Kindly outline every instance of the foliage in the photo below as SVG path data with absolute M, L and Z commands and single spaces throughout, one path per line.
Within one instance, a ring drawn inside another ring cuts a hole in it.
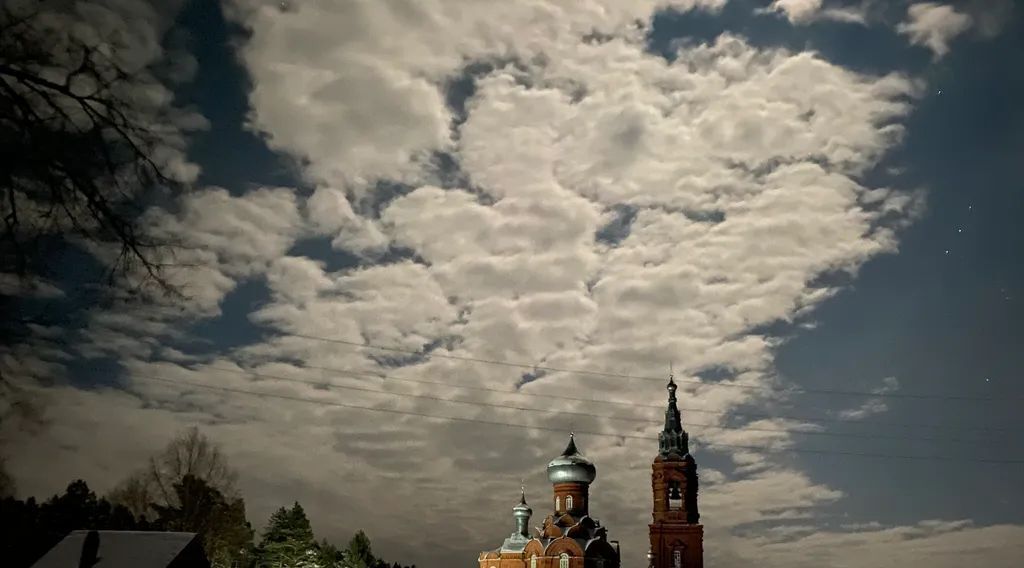
M 13 479 L 8 472 L 6 466 L 6 459 L 0 454 L 0 498 L 14 497 L 15 491 L 15 484 Z
M 260 543 L 255 550 L 256 566 L 278 566 L 316 568 L 331 565 L 330 559 L 326 559 L 315 539 L 311 525 L 301 505 L 296 502 L 291 509 L 281 508 L 274 512 L 269 519 L 268 526 Z
M 22 501 L 12 498 L 0 499 L 0 534 L 5 535 L 0 541 L 0 558 L 4 558 L 4 565 L 13 568 L 27 568 L 71 531 L 86 528 L 100 530 L 150 530 L 148 523 L 137 521 L 128 510 L 97 497 L 88 487 L 84 481 L 78 480 L 70 484 L 63 495 L 55 495 L 40 506 L 33 498 Z
M 272 514 L 257 548 L 252 547 L 253 531 L 246 517 L 244 500 L 234 492 L 236 475 L 219 448 L 193 427 L 178 436 L 143 469 L 123 481 L 107 499 L 98 498 L 83 481 L 72 482 L 63 495 L 53 497 L 39 506 L 33 498 L 23 501 L 10 498 L 0 499 L 0 553 L 4 567 L 28 567 L 72 530 L 154 530 L 193 532 L 201 535 L 205 551 L 214 568 L 405 568 L 397 563 L 391 564 L 375 556 L 368 536 L 361 529 L 355 533 L 343 551 L 324 540 L 318 542 L 306 512 L 297 501 L 289 508 L 282 507 Z
M 178 530 L 202 534 L 207 556 L 215 566 L 231 566 L 234 561 L 245 562 L 251 552 L 253 531 L 246 519 L 244 502 L 237 494 L 235 487 L 237 473 L 229 466 L 221 448 L 193 426 L 180 433 L 160 452 L 149 459 L 145 467 L 127 477 L 112 490 L 108 497 L 129 510 L 139 519 L 154 518 L 162 530 Z
M 226 500 L 223 495 L 200 478 L 187 473 L 180 482 L 174 485 L 176 505 L 154 505 L 158 515 L 155 525 L 160 530 L 197 533 L 201 536 L 207 556 L 213 566 L 228 566 L 245 565 L 254 532 L 246 519 L 244 502 L 240 499 Z
M 373 554 L 371 542 L 369 538 L 362 530 L 358 530 L 349 542 L 348 547 L 343 554 L 342 566 L 345 568 L 404 568 L 397 563 L 390 565 L 385 561 L 377 557 Z M 416 568 L 413 564 L 410 568 Z
M 346 568 L 378 568 L 378 560 L 373 556 L 371 542 L 365 533 L 360 529 L 352 538 L 345 553 Z
M 219 446 L 210 440 L 196 428 L 192 427 L 181 433 L 158 454 L 150 458 L 146 466 L 119 483 L 109 495 L 111 500 L 127 507 L 137 516 L 145 516 L 151 513 L 151 506 L 172 507 L 180 505 L 176 488 L 188 475 L 198 478 L 230 500 L 236 496 L 235 484 L 238 475 L 229 465 Z
M 346 549 L 340 550 L 325 540 L 317 542 L 311 524 L 302 507 L 297 502 L 290 508 L 281 508 L 272 514 L 258 547 L 251 549 L 252 529 L 245 517 L 245 507 L 242 498 L 229 499 L 199 477 L 187 475 L 174 486 L 176 504 L 170 506 L 154 505 L 149 509 L 157 514 L 155 522 L 135 518 L 127 508 L 97 497 L 83 481 L 72 482 L 63 495 L 53 497 L 39 506 L 32 497 L 25 501 L 10 498 L 0 499 L 0 555 L 4 567 L 27 568 L 72 530 L 88 529 L 103 530 L 154 530 L 196 532 L 202 536 L 206 553 L 214 568 L 406 568 L 397 563 L 390 564 L 374 555 L 369 537 L 361 529 L 352 537 Z

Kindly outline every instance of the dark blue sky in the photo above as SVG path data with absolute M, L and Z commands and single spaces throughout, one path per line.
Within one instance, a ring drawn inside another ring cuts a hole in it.
M 849 451 L 948 456 L 948 464 L 875 459 L 853 464 L 845 459 L 803 456 L 800 464 L 819 479 L 827 479 L 850 496 L 834 512 L 872 516 L 883 522 L 904 523 L 916 518 L 973 517 L 981 522 L 1021 522 L 1024 472 L 1011 466 L 961 464 L 971 456 L 1018 457 L 1024 448 L 1019 410 L 1024 399 L 1020 370 L 1024 363 L 1024 239 L 1020 221 L 1024 216 L 1024 104 L 1024 13 L 1019 9 L 998 38 L 961 38 L 948 56 L 934 63 L 929 50 L 909 45 L 890 28 L 822 22 L 809 27 L 794 27 L 781 18 L 752 15 L 751 3 L 730 2 L 721 18 L 704 14 L 670 14 L 656 20 L 650 47 L 662 52 L 675 40 L 707 40 L 726 30 L 741 33 L 757 45 L 812 49 L 836 64 L 870 73 L 905 72 L 928 80 L 928 89 L 908 120 L 906 139 L 866 179 L 869 183 L 927 190 L 927 210 L 919 220 L 901 234 L 899 253 L 869 260 L 850 287 L 811 314 L 817 328 L 792 330 L 789 341 L 778 351 L 777 366 L 782 376 L 804 388 L 869 391 L 890 375 L 900 380 L 901 392 L 988 398 L 984 400 L 889 399 L 889 411 L 875 420 L 940 425 L 938 429 L 875 425 L 840 426 L 834 431 L 881 432 L 937 437 L 936 442 L 842 440 Z M 796 408 L 811 416 L 855 405 L 864 398 L 807 394 L 796 398 Z M 941 441 L 943 436 L 980 440 L 976 443 Z M 903 170 L 896 175 L 886 174 L 889 167 Z M 807 443 L 831 447 L 819 439 Z

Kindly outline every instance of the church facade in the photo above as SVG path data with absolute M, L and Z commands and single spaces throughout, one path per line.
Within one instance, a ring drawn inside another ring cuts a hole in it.
M 499 548 L 481 553 L 478 558 L 479 568 L 620 568 L 621 556 L 618 541 L 608 540 L 608 530 L 590 514 L 590 487 L 596 477 L 596 466 L 579 452 L 573 434 L 565 450 L 548 464 L 547 473 L 553 489 L 551 512 L 546 515 L 540 527 L 528 530 L 533 511 L 527 503 L 524 488 L 519 503 L 512 508 L 515 529 Z M 671 376 L 668 385 L 669 398 L 663 431 L 659 435 L 659 450 L 652 464 L 652 522 L 649 526 L 650 544 L 647 557 L 648 568 L 703 568 L 703 527 L 699 523 L 696 464 L 688 449 L 688 434 L 683 430 L 676 400 L 676 386 Z

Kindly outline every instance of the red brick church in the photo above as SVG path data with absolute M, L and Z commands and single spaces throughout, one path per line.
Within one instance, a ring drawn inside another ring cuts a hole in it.
M 595 465 L 578 451 L 574 438 L 571 434 L 568 447 L 547 466 L 547 475 L 553 486 L 553 509 L 531 533 L 528 527 L 532 509 L 527 505 L 524 490 L 519 504 L 512 508 L 516 529 L 498 549 L 481 553 L 478 568 L 620 568 L 619 542 L 607 539 L 607 529 L 590 514 L 590 486 L 596 477 Z M 695 461 L 688 450 L 688 434 L 683 430 L 676 398 L 677 387 L 671 376 L 667 387 L 669 394 L 663 431 L 659 435 L 659 451 L 652 464 L 653 518 L 649 526 L 650 546 L 647 555 L 649 568 L 703 568 L 703 527 L 699 522 L 697 502 L 698 479 Z

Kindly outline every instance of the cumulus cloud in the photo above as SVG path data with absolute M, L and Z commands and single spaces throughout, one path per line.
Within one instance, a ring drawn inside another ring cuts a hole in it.
M 54 389 L 54 414 L 63 421 L 11 468 L 24 477 L 54 455 L 92 478 L 114 479 L 164 432 L 197 421 L 230 447 L 255 518 L 294 498 L 306 503 L 317 528 L 333 537 L 363 527 L 392 556 L 436 567 L 498 543 L 505 528 L 493 519 L 513 502 L 521 478 L 540 502 L 549 494 L 542 466 L 565 440 L 520 426 L 610 434 L 580 436 L 580 444 L 600 468 L 593 507 L 628 552 L 625 567 L 641 562 L 650 505 L 648 468 L 664 394 L 662 382 L 528 368 L 597 369 L 611 373 L 659 377 L 675 361 L 682 399 L 705 423 L 690 428 L 699 461 L 714 456 L 721 466 L 703 470 L 709 558 L 723 565 L 787 565 L 801 547 L 837 566 L 856 561 L 860 545 L 826 547 L 800 529 L 773 540 L 741 531 L 753 523 L 814 525 L 818 509 L 846 496 L 769 452 L 728 446 L 793 447 L 796 424 L 774 419 L 730 429 L 726 413 L 779 396 L 770 323 L 792 321 L 834 293 L 819 277 L 836 271 L 855 273 L 865 261 L 896 249 L 898 229 L 919 203 L 908 192 L 867 186 L 860 177 L 899 141 L 918 86 L 904 74 L 868 75 L 851 72 L 809 53 L 755 47 L 735 34 L 680 48 L 671 61 L 645 51 L 644 32 L 656 7 L 717 10 L 722 1 L 452 2 L 421 3 L 357 2 L 292 3 L 236 0 L 230 13 L 253 33 L 241 55 L 254 81 L 251 121 L 277 149 L 303 158 L 318 189 L 305 201 L 287 189 L 263 188 L 238 197 L 212 187 L 186 199 L 176 213 L 158 217 L 168 230 L 184 233 L 210 273 L 189 277 L 203 287 L 190 316 L 214 317 L 226 292 L 244 278 L 262 278 L 269 295 L 249 319 L 276 335 L 210 359 L 125 347 L 127 338 L 168 333 L 168 318 L 151 328 L 131 327 L 128 314 L 108 314 L 103 341 L 122 356 L 126 391 Z M 329 236 L 335 247 L 375 261 L 335 271 L 322 259 L 297 256 L 290 245 L 308 235 Z M 454 121 L 442 89 L 473 63 L 484 62 L 459 121 Z M 427 181 L 437 152 L 447 153 L 463 179 L 452 188 Z M 988 529 L 959 525 L 947 530 L 991 549 Z M 625 402 L 629 407 L 541 397 L 554 392 Z M 25 487 L 48 493 L 64 476 L 49 472 Z M 400 196 L 374 195 L 381 180 L 405 184 Z M 373 216 L 351 205 L 366 197 L 382 198 Z M 118 436 L 127 424 L 143 424 L 136 440 Z M 722 370 L 717 385 L 697 379 L 707 369 Z M 835 543 L 844 543 L 851 530 L 823 531 Z M 922 561 L 906 546 L 900 561 Z M 489 365 L 471 359 L 498 360 L 526 365 Z M 354 348 L 366 342 L 398 351 Z M 431 420 L 416 413 L 478 422 Z
M 950 5 L 927 2 L 912 4 L 907 11 L 908 20 L 897 25 L 897 32 L 907 36 L 911 44 L 925 46 L 933 52 L 935 59 L 939 59 L 949 52 L 949 44 L 953 39 L 967 31 L 972 25 L 972 19 L 969 15 L 959 12 Z
M 348 197 L 343 191 L 327 187 L 319 187 L 306 202 L 306 212 L 314 234 L 328 235 L 332 237 L 332 246 L 359 254 L 372 257 L 381 253 L 387 248 L 389 241 L 373 220 L 357 215 L 353 210 Z
M 789 22 L 795 25 L 805 25 L 816 21 L 827 20 L 862 24 L 866 23 L 865 5 L 841 6 L 826 6 L 824 0 L 773 0 L 769 6 L 757 11 L 761 13 L 776 13 L 785 16 Z
M 91 314 L 82 335 L 83 341 L 75 347 L 78 353 L 86 357 L 115 356 L 147 357 L 166 352 L 163 343 L 170 339 L 187 340 L 184 332 L 189 322 L 220 316 L 221 300 L 241 282 L 271 273 L 274 277 L 285 268 L 282 258 L 298 237 L 306 232 L 294 192 L 284 188 L 259 188 L 237 197 L 220 188 L 208 188 L 182 196 L 175 214 L 159 208 L 148 210 L 146 220 L 154 235 L 173 243 L 173 247 L 155 252 L 157 260 L 165 265 L 163 276 L 181 295 L 168 296 L 158 289 L 146 288 L 136 289 L 126 282 L 113 291 L 131 300 Z
M 361 1 L 333 3 L 328 6 L 297 2 L 282 10 L 279 2 L 264 0 L 236 0 L 227 9 L 254 34 L 241 53 L 254 79 L 252 126 L 266 134 L 273 147 L 310 160 L 309 176 L 337 187 L 362 187 L 377 179 L 416 181 L 433 152 L 450 150 L 454 143 L 450 112 L 437 85 L 460 70 L 469 60 L 497 58 L 529 59 L 549 55 L 548 46 L 553 42 L 574 41 L 591 32 L 619 32 L 648 17 L 654 7 L 719 9 L 726 0 L 685 0 L 661 1 L 589 0 L 568 10 L 556 2 L 502 5 L 464 0 L 409 3 Z M 404 30 L 402 40 L 382 42 L 396 27 Z

